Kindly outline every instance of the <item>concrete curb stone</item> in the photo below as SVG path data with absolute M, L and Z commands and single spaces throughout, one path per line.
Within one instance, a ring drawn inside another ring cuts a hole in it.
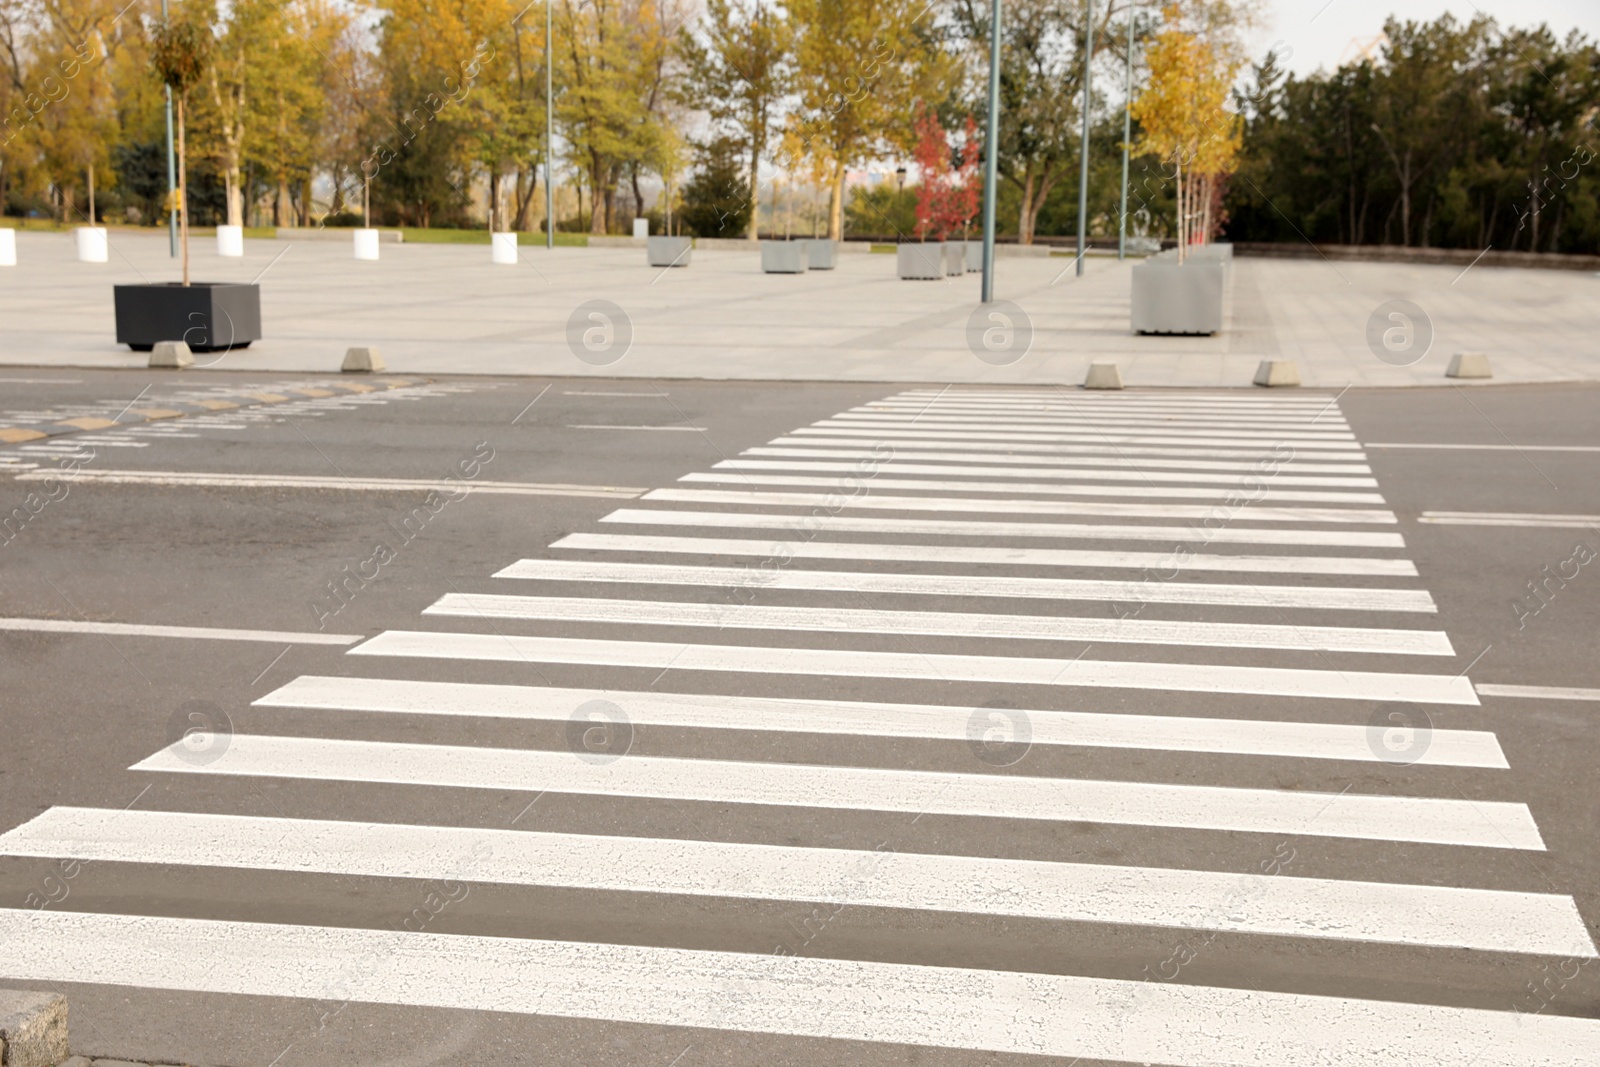
M 0 990 L 0 1060 L 8 1067 L 53 1067 L 68 1057 L 67 1022 L 67 1000 L 59 994 L 29 991 Z

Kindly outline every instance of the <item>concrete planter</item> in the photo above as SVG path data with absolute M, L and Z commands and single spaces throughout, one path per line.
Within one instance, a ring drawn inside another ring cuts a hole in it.
M 647 252 L 649 265 L 653 267 L 688 267 L 691 257 L 692 239 L 688 237 L 674 236 L 650 236 L 647 241 Z
M 947 276 L 955 276 L 964 275 L 966 271 L 966 242 L 960 241 L 948 241 L 943 243 L 943 252 L 945 272 Z
M 942 243 L 903 243 L 897 246 L 897 256 L 898 278 L 908 280 L 937 280 L 946 277 L 944 252 Z
M 108 240 L 106 228 L 85 225 L 76 229 L 77 258 L 82 262 L 103 263 L 108 262 Z
M 965 249 L 965 270 L 969 273 L 981 272 L 983 268 L 983 242 L 979 240 L 968 240 L 963 242 Z
M 802 239 L 799 243 L 805 247 L 808 266 L 809 270 L 835 270 L 838 251 L 836 242 L 831 239 Z
M 806 242 L 800 241 L 762 240 L 760 244 L 762 269 L 764 273 L 802 273 L 807 270 L 808 262 Z
M 379 259 L 379 231 L 371 228 L 358 228 L 353 231 L 353 243 L 354 259 L 363 260 L 375 261 Z
M 1227 269 L 1220 261 L 1201 259 L 1179 264 L 1173 259 L 1162 257 L 1144 261 L 1132 267 L 1132 303 L 1131 326 L 1134 333 L 1171 334 L 1214 334 L 1222 329 L 1224 281 Z
M 0 228 L 0 266 L 15 266 L 17 262 L 16 256 L 15 231 L 9 228 Z
M 217 226 L 216 238 L 218 255 L 222 257 L 235 258 L 242 257 L 244 253 L 243 227 L 239 225 L 232 225 L 222 224 Z
M 114 300 L 117 343 L 127 344 L 135 351 L 150 351 L 160 341 L 184 341 L 192 351 L 203 352 L 245 347 L 261 338 L 260 287 L 254 284 L 198 282 L 186 287 L 178 283 L 114 285 Z
M 518 238 L 516 232 L 491 232 L 491 243 L 492 263 L 499 265 L 516 265 L 518 261 Z

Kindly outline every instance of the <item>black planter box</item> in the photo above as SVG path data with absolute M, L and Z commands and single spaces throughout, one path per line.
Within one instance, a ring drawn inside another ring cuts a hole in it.
M 117 343 L 127 344 L 135 351 L 150 351 L 157 342 L 185 340 L 192 352 L 204 352 L 246 347 L 261 337 L 260 290 L 257 284 L 195 282 L 187 287 L 174 283 L 115 285 L 114 292 Z

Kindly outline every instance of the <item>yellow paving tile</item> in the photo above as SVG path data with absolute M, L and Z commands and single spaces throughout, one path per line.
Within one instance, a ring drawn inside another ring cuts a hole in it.
M 155 408 L 153 409 L 131 409 L 132 413 L 144 415 L 147 419 L 154 420 L 180 417 L 186 413 L 176 410 Z
M 372 386 L 355 383 L 341 383 L 340 387 L 348 391 L 358 393 L 367 393 L 376 391 L 376 387 Z
M 210 410 L 226 410 L 235 409 L 239 407 L 238 403 L 220 400 L 193 400 L 192 403 Z
M 245 395 L 257 400 L 268 403 L 273 403 L 286 401 L 290 398 L 284 395 L 272 393 L 257 393 Z
M 94 417 L 81 417 L 60 421 L 55 425 L 68 426 L 83 430 L 93 430 L 116 426 L 116 421 Z
M 294 390 L 304 396 L 315 398 L 323 398 L 335 395 L 331 390 L 312 388 L 301 388 Z
M 0 442 L 11 443 L 17 443 L 45 438 L 47 435 L 37 430 L 12 427 L 0 427 Z

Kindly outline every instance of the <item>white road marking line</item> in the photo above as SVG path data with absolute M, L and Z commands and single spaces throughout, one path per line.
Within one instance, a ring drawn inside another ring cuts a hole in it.
M 859 560 L 890 560 L 952 565 L 1153 569 L 1151 580 L 1137 582 L 1140 590 L 1166 586 L 1161 577 L 1170 573 L 1173 579 L 1186 572 L 1325 574 L 1343 574 L 1382 577 L 1417 577 L 1416 565 L 1410 560 L 1360 557 L 1223 555 L 1194 552 L 1176 556 L 1171 552 L 1108 551 L 819 541 L 806 539 L 779 541 L 738 538 L 711 538 L 578 532 L 559 539 L 550 547 L 560 549 L 757 557 L 770 560 L 775 568 L 792 559 Z
M 987 729 L 982 710 L 967 707 L 625 691 L 347 677 L 301 676 L 254 702 L 254 706 L 564 722 L 589 701 L 604 699 L 622 707 L 632 723 L 687 728 L 746 730 L 874 737 L 910 737 L 971 743 L 974 721 Z M 1368 726 L 1262 720 L 1087 712 L 1025 710 L 1033 744 L 1377 762 Z M 1435 728 L 1416 765 L 1507 769 L 1507 761 L 1493 732 Z
M 1334 487 L 1377 487 L 1377 480 L 1369 476 L 1309 476 L 1286 473 L 1293 465 L 1280 465 L 1275 472 L 1264 472 L 1254 464 L 1217 462 L 1186 464 L 1124 461 L 1058 460 L 1036 457 L 1004 457 L 1006 465 L 995 465 L 1001 457 L 956 453 L 919 454 L 905 459 L 884 456 L 869 450 L 812 450 L 777 448 L 751 448 L 740 455 L 789 459 L 740 458 L 717 461 L 715 469 L 834 471 L 864 476 L 876 465 L 891 472 L 997 478 L 1101 479 L 1114 481 L 1199 483 L 1241 486 L 1252 476 L 1272 485 L 1298 485 Z M 1181 467 L 1197 468 L 1201 471 L 1170 469 Z M 950 463 L 929 461 L 956 460 Z
M 1600 701 L 1600 689 L 1588 688 L 1546 686 L 1510 685 L 1483 683 L 1476 683 L 1475 688 L 1479 696 L 1557 700 Z
M 818 675 L 1153 690 L 1361 700 L 1407 700 L 1418 703 L 1478 705 L 1471 682 L 1465 677 L 1427 674 L 1270 668 L 1227 665 L 871 651 L 562 638 L 518 635 L 414 631 L 386 631 L 350 650 L 351 655 L 366 655 L 530 663 L 541 662 L 745 673 Z
M 1600 446 L 1554 446 L 1530 445 L 1418 443 L 1368 443 L 1364 447 L 1372 448 L 1401 449 L 1468 450 L 1563 452 L 1600 452 Z
M 1022 413 L 985 415 L 867 412 L 841 412 L 811 425 L 853 425 L 901 427 L 910 426 L 939 429 L 1016 431 L 1025 430 L 1080 432 L 1090 431 L 1125 434 L 1169 433 L 1184 436 L 1230 436 L 1272 441 L 1288 437 L 1302 437 L 1315 440 L 1354 441 L 1354 435 L 1348 429 L 1330 425 L 1217 422 L 1161 417 L 1072 415 L 1051 416 Z
M 1109 408 L 1078 404 L 1000 405 L 961 403 L 928 405 L 914 401 L 884 401 L 857 406 L 839 414 L 853 416 L 928 414 L 935 417 L 961 420 L 1023 418 L 1061 422 L 1075 420 L 1086 422 L 1113 421 L 1165 422 L 1246 427 L 1272 426 L 1301 427 L 1317 430 L 1350 428 L 1343 415 L 1333 414 L 1314 419 L 1307 413 L 1266 413 L 1142 407 Z
M 565 428 L 587 430 L 628 430 L 651 431 L 702 432 L 706 432 L 705 428 L 690 426 L 666 425 L 623 425 L 601 424 L 570 424 Z
M 15 384 L 81 384 L 81 379 L 42 378 L 14 377 L 0 377 L 0 383 Z
M 1159 783 L 936 772 L 629 755 L 608 763 L 584 762 L 572 752 L 235 734 L 227 748 L 207 763 L 195 763 L 179 742 L 133 765 L 131 770 L 488 789 L 541 790 L 587 796 L 618 796 L 843 810 L 865 810 L 1070 822 L 1092 822 L 1544 851 L 1545 847 L 1526 805 L 1508 802 L 1181 785 Z
M 1054 442 L 1069 443 L 1230 447 L 1258 448 L 1265 452 L 1277 448 L 1317 450 L 1333 454 L 1346 453 L 1358 458 L 1360 446 L 1353 441 L 1330 441 L 1318 439 L 1269 435 L 1259 440 L 1235 434 L 1188 434 L 1183 432 L 1113 433 L 1050 431 L 961 430 L 864 423 L 845 425 L 822 422 L 791 431 L 795 436 L 870 437 L 892 441 L 902 438 L 949 441 L 1025 442 L 1042 443 Z
M 565 390 L 562 395 L 577 396 L 639 397 L 648 398 L 658 398 L 668 395 L 664 392 L 636 392 Z
M 1378 493 L 1268 489 L 1270 475 L 1255 479 L 1247 490 L 1236 478 L 1233 485 L 1210 487 L 1166 486 L 1152 484 L 1126 486 L 1118 485 L 1013 482 L 999 483 L 938 479 L 894 477 L 895 471 L 850 475 L 849 482 L 877 489 L 901 489 L 937 492 L 998 493 L 1028 493 L 1046 495 L 1119 496 L 1148 499 L 1164 497 L 1223 500 L 1233 496 L 1250 497 L 1259 502 L 1288 502 L 1384 504 L 1384 497 Z M 837 476 L 776 474 L 760 471 L 715 470 L 710 472 L 693 472 L 679 477 L 679 482 L 839 487 L 842 479 Z
M 918 440 L 911 438 L 896 438 L 891 446 L 887 440 L 880 440 L 877 447 L 892 447 L 896 454 L 918 450 L 960 450 L 968 452 L 1002 452 L 1007 461 L 1024 461 L 1026 455 L 1110 457 L 1122 460 L 1134 458 L 1172 457 L 1179 462 L 1161 462 L 1160 466 L 1185 466 L 1199 458 L 1233 460 L 1253 469 L 1265 469 L 1263 464 L 1276 460 L 1269 449 L 1230 449 L 1183 447 L 1153 447 L 1099 443 L 1059 445 L 1053 444 L 971 441 Z M 1303 457 L 1282 463 L 1280 469 L 1309 471 L 1369 473 L 1364 453 L 1329 455 L 1318 453 L 1314 458 L 1320 462 L 1307 465 Z M 796 436 L 792 434 L 769 441 L 772 446 L 804 447 L 808 449 L 864 447 L 865 442 L 826 436 Z M 877 437 L 872 434 L 854 434 L 847 437 Z
M 0 837 L 0 855 L 180 866 L 331 873 L 354 877 L 430 879 L 446 876 L 478 883 L 849 905 L 1457 948 L 1588 958 L 1599 956 L 1571 896 L 1257 874 L 587 834 L 151 811 L 55 807 Z
M 1436 524 L 1550 528 L 1593 528 L 1600 524 L 1600 515 L 1576 515 L 1424 511 L 1418 519 L 1420 523 Z
M 7 617 L 0 619 L 0 631 L 81 634 L 214 640 L 280 642 L 303 644 L 348 646 L 363 639 L 363 635 L 216 628 Z
M 697 490 L 665 488 L 648 491 L 641 499 L 649 501 L 755 506 L 832 507 L 839 503 L 846 508 L 901 511 L 964 512 L 1121 517 L 1216 519 L 1274 522 L 1389 524 L 1398 522 L 1394 513 L 1388 509 L 1260 507 L 1250 503 L 1234 507 L 1156 503 L 1138 504 L 1080 501 L 1049 501 L 942 497 L 845 495 L 837 493 L 818 493 L 724 490 Z
M 314 1000 L 383 1003 L 956 1049 L 1170 1064 L 1266 1067 L 1321 1062 L 1364 1067 L 1592 1067 L 1600 1041 L 1600 1021 L 1576 1017 L 1166 983 L 751 953 L 180 918 L 0 909 L 1 970 L 13 980 L 46 985 L 75 982 Z
M 1212 411 L 1226 409 L 1266 411 L 1292 411 L 1314 415 L 1323 410 L 1338 410 L 1333 394 L 1307 394 L 1300 398 L 1255 397 L 1238 393 L 1185 393 L 1181 396 L 1136 392 L 1119 395 L 1093 394 L 1074 389 L 1058 389 L 1051 390 L 1033 390 L 1003 393 L 990 390 L 905 390 L 884 399 L 928 403 L 983 403 L 999 405 L 1036 405 L 1042 403 L 1067 403 L 1116 409 L 1129 406 L 1170 408 L 1183 410 Z
M 692 566 L 626 562 L 523 559 L 500 570 L 493 577 L 563 581 L 693 585 L 759 590 L 814 590 L 839 592 L 1122 602 L 1132 605 L 1143 603 L 1204 604 L 1259 607 L 1436 613 L 1437 607 L 1427 590 L 1175 582 L 1150 582 L 997 576 L 883 573 L 874 571 L 827 571 L 727 566 Z M 554 547 L 576 547 L 558 542 Z
M 780 530 L 790 535 L 790 540 L 808 538 L 818 532 L 891 533 L 937 536 L 1078 538 L 1082 539 L 1156 541 L 1182 546 L 1190 543 L 1303 545 L 1382 548 L 1404 548 L 1403 536 L 1399 533 L 1291 528 L 1148 526 L 1044 522 L 882 518 L 874 516 L 811 515 L 631 509 L 623 508 L 602 517 L 601 522 L 653 525 Z M 1168 554 L 1169 566 L 1183 563 Z
M 553 495 L 610 498 L 636 497 L 646 492 L 644 488 L 487 481 L 456 481 L 444 479 L 351 478 L 315 476 L 228 474 L 200 472 L 84 469 L 79 471 L 38 473 L 17 476 L 19 481 L 41 481 L 51 477 L 74 482 L 246 488 L 286 488 L 392 492 L 437 491 L 452 495 L 476 493 L 516 495 Z
M 1443 631 L 1249 623 L 1223 623 L 1148 619 L 923 611 L 891 611 L 868 608 L 775 606 L 726 602 L 709 604 L 677 601 L 448 593 L 422 611 L 423 615 L 497 619 L 712 628 L 731 630 L 761 629 L 797 633 L 885 634 L 1004 640 L 1077 641 L 1094 643 L 1265 649 L 1381 655 L 1454 656 L 1454 651 Z

